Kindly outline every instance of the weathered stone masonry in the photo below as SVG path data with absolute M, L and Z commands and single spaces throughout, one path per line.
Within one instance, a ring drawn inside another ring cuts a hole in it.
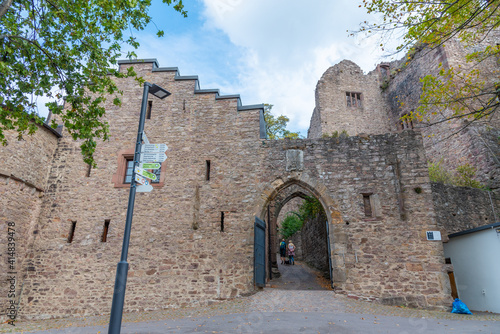
M 17 134 L 11 132 L 5 133 L 9 145 L 0 149 L 0 279 L 0 304 L 2 308 L 0 312 L 2 319 L 7 306 L 10 301 L 18 301 L 20 292 L 22 288 L 22 279 L 29 268 L 25 264 L 25 257 L 33 243 L 33 239 L 38 233 L 37 225 L 47 180 L 49 168 L 60 134 L 45 126 L 40 126 L 37 132 L 33 135 L 25 135 L 24 140 L 17 141 Z M 6 280 L 12 277 L 12 272 L 16 272 L 16 295 L 12 297 L 10 282 Z M 7 261 L 14 257 L 14 263 Z M 14 240 L 8 241 L 9 237 L 13 236 Z
M 172 95 L 164 100 L 152 99 L 151 119 L 146 120 L 145 130 L 150 142 L 168 144 L 167 160 L 163 163 L 160 182 L 151 193 L 138 193 L 136 201 L 128 261 L 130 265 L 125 305 L 126 311 L 144 310 L 203 304 L 254 292 L 253 277 L 253 216 L 266 220 L 274 233 L 279 210 L 268 217 L 268 208 L 280 208 L 299 193 L 316 196 L 325 208 L 329 226 L 333 284 L 339 292 L 358 298 L 425 307 L 442 307 L 450 303 L 449 288 L 441 243 L 426 241 L 425 231 L 438 229 L 422 140 L 418 131 L 346 138 L 271 141 L 262 138 L 262 106 L 242 106 L 238 95 L 220 96 L 217 90 L 201 90 L 196 76 L 181 77 L 176 68 L 159 68 L 155 60 L 120 63 L 121 72 L 131 66 L 148 81 L 166 88 Z M 88 174 L 88 167 L 83 163 L 78 146 L 66 133 L 59 139 L 52 133 L 46 151 L 37 158 L 47 157 L 44 182 L 39 186 L 38 209 L 30 211 L 34 218 L 18 223 L 34 230 L 23 268 L 24 275 L 20 314 L 25 318 L 39 318 L 107 313 L 110 309 L 116 265 L 120 255 L 129 189 L 121 184 L 127 155 L 133 150 L 143 89 L 134 80 L 118 79 L 116 84 L 124 91 L 122 107 L 107 105 L 107 120 L 110 125 L 110 140 L 98 145 L 95 156 L 97 167 Z M 364 196 L 370 199 L 373 215 L 366 216 Z M 16 220 L 21 214 L 7 212 L 1 219 Z M 106 220 L 109 225 L 106 243 L 101 241 Z M 67 241 L 73 225 L 75 227 L 72 242 Z
M 494 113 L 488 117 L 470 124 L 468 120 L 460 119 L 439 123 L 429 127 L 426 121 L 403 122 L 401 116 L 408 115 L 417 110 L 422 89 L 421 79 L 430 74 L 437 77 L 441 69 L 458 68 L 466 69 L 472 65 L 465 61 L 467 53 L 471 52 L 471 47 L 467 47 L 452 38 L 445 45 L 433 49 L 419 47 L 415 53 L 393 62 L 378 65 L 376 69 L 365 75 L 359 66 L 348 60 L 344 60 L 328 69 L 318 82 L 316 89 L 316 104 L 311 121 L 308 138 L 318 138 L 336 131 L 340 132 L 344 130 L 350 135 L 369 134 L 380 134 L 420 128 L 423 138 L 427 159 L 432 162 L 440 162 L 443 167 L 452 170 L 461 165 L 468 164 L 476 168 L 478 180 L 494 191 L 500 187 L 500 168 L 498 136 L 500 131 L 498 114 Z M 494 56 L 475 67 L 482 71 L 480 80 L 490 84 L 498 81 L 499 61 Z M 500 31 L 492 31 L 488 37 L 472 48 L 478 50 L 497 43 Z M 362 105 L 359 107 L 346 104 L 346 95 L 350 93 L 360 94 Z M 444 112 L 439 111 L 436 116 L 429 113 L 430 121 L 435 123 Z M 445 110 L 444 115 L 452 116 L 452 110 Z M 475 108 L 480 109 L 479 103 Z M 465 127 L 463 131 L 458 130 Z
M 316 105 L 312 115 L 308 138 L 318 138 L 345 130 L 350 135 L 358 135 L 363 138 L 376 134 L 419 131 L 422 136 L 424 149 L 421 159 L 440 164 L 444 169 L 451 170 L 466 164 L 477 170 L 476 179 L 494 192 L 435 184 L 432 184 L 432 206 L 436 212 L 437 226 L 443 237 L 443 242 L 447 242 L 449 234 L 488 224 L 498 219 L 499 205 L 498 192 L 500 179 L 499 174 L 500 169 L 499 120 L 497 113 L 472 124 L 466 120 L 458 119 L 429 126 L 424 122 L 402 120 L 401 117 L 417 110 L 422 89 L 421 79 L 429 74 L 437 76 L 441 68 L 445 70 L 452 68 L 465 70 L 471 65 L 465 62 L 465 55 L 473 50 L 479 50 L 497 43 L 499 31 L 493 31 L 487 38 L 472 46 L 465 46 L 452 38 L 445 45 L 432 49 L 419 46 L 415 53 L 406 56 L 400 60 L 378 65 L 376 69 L 365 75 L 359 67 L 350 61 L 344 60 L 325 71 L 316 88 Z M 477 66 L 481 71 L 481 81 L 491 84 L 498 81 L 499 59 L 492 57 Z M 396 189 L 400 194 L 399 202 L 400 208 L 405 208 L 407 202 L 404 197 L 409 193 L 400 192 Z M 437 121 L 442 113 L 429 114 L 431 123 Z M 406 219 L 415 213 L 407 211 L 402 214 L 401 218 Z M 445 110 L 444 115 L 452 116 L 452 110 Z M 451 264 L 445 270 L 449 272 L 454 271 Z M 402 183 L 399 189 L 405 189 Z M 401 302 L 397 297 L 394 301 Z M 354 98 L 360 99 L 354 103 Z

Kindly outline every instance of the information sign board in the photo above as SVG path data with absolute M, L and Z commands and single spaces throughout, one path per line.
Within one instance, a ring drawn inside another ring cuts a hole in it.
M 142 145 L 141 153 L 161 153 L 165 152 L 168 148 L 166 144 L 144 144 L 146 145 Z
M 153 186 L 150 184 L 148 185 L 140 185 L 136 187 L 136 192 L 151 192 L 153 190 Z
M 138 167 L 135 168 L 135 173 L 147 178 L 153 180 L 153 181 L 157 179 L 156 175 L 142 168 Z
M 160 163 L 141 163 L 140 162 L 139 167 L 146 169 L 157 169 L 161 168 L 161 167 Z
M 167 158 L 167 156 L 163 153 L 143 153 L 139 155 L 141 156 L 140 157 L 139 161 L 142 162 L 152 163 L 155 162 L 162 162 L 166 160 Z
M 150 182 L 147 179 L 136 173 L 135 175 L 135 179 L 136 183 L 140 184 L 141 185 L 149 185 Z

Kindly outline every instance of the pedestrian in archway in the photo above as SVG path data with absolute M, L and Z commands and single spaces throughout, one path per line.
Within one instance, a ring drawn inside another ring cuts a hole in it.
M 289 240 L 288 249 L 287 248 L 290 264 L 294 265 L 295 264 L 294 262 L 295 250 L 295 246 L 292 241 L 293 240 Z
M 282 241 L 280 243 L 280 252 L 281 264 L 285 264 L 286 256 L 286 252 L 287 246 L 285 240 L 286 239 L 282 239 Z

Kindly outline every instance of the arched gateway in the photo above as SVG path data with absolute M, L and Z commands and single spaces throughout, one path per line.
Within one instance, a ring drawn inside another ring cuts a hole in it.
M 449 303 L 449 284 L 447 279 L 441 243 L 426 240 L 426 231 L 437 229 L 426 165 L 420 135 L 410 132 L 363 137 L 284 141 L 267 141 L 262 143 L 260 156 L 262 169 L 260 197 L 255 204 L 255 216 L 265 222 L 267 227 L 265 268 L 267 280 L 272 277 L 272 268 L 276 261 L 275 247 L 278 242 L 276 235 L 276 220 L 281 208 L 293 197 L 312 195 L 321 202 L 327 216 L 330 276 L 337 291 L 360 299 L 379 301 L 383 303 L 427 307 L 440 307 Z
M 161 164 L 159 182 L 152 183 L 153 192 L 138 194 L 135 204 L 128 261 L 130 265 L 124 310 L 131 311 L 193 305 L 246 295 L 255 291 L 254 249 L 260 239 L 263 283 L 269 278 L 275 257 L 271 248 L 276 246 L 276 220 L 280 210 L 291 198 L 312 195 L 319 200 L 325 211 L 332 282 L 339 293 L 386 303 L 431 307 L 450 305 L 449 285 L 441 242 L 427 240 L 426 231 L 438 230 L 421 135 L 413 131 L 361 137 L 287 140 L 267 140 L 262 105 L 242 106 L 238 95 L 221 96 L 217 90 L 200 89 L 197 76 L 181 76 L 176 68 L 160 68 L 155 60 L 120 61 L 120 71 L 126 73 L 132 65 L 138 74 L 167 89 L 172 95 L 163 100 L 152 100 L 144 129 L 151 143 L 168 144 L 167 159 Z M 1 167 L 0 202 L 5 220 L 15 225 L 19 241 L 16 290 L 20 316 L 32 318 L 109 313 L 113 293 L 114 273 L 120 254 L 131 175 L 128 166 L 134 152 L 138 111 L 141 105 L 142 88 L 131 78 L 116 79 L 118 88 L 125 92 L 122 106 L 114 106 L 110 98 L 106 103 L 106 120 L 110 126 L 110 140 L 97 145 L 95 157 L 98 168 L 91 169 L 82 161 L 79 146 L 66 131 L 54 133 L 45 128 L 13 150 L 11 146 L 0 148 Z M 0 263 L 0 281 L 7 282 L 8 267 Z M 255 218 L 264 221 L 259 236 L 255 232 Z M 0 295 L 0 306 L 9 303 L 6 292 Z M 8 287 L 2 284 L 0 290 L 5 292 Z M 6 244 L 4 232 L 0 243 Z
M 318 199 L 323 207 L 326 215 L 326 221 L 322 222 L 326 231 L 325 249 L 329 275 L 333 285 L 342 283 L 345 279 L 344 265 L 342 255 L 345 250 L 346 245 L 341 242 L 334 242 L 341 239 L 340 235 L 336 235 L 342 232 L 335 226 L 342 223 L 340 212 L 336 209 L 336 205 L 326 190 L 325 185 L 318 181 L 314 181 L 308 177 L 307 173 L 293 173 L 293 175 L 278 178 L 267 188 L 264 191 L 262 208 L 258 216 L 261 221 L 267 222 L 266 227 L 267 232 L 265 241 L 266 263 L 266 279 L 273 279 L 273 268 L 277 268 L 277 256 L 276 247 L 279 242 L 278 234 L 277 230 L 278 226 L 278 217 L 283 207 L 291 200 L 297 197 L 305 198 L 308 197 L 314 197 Z

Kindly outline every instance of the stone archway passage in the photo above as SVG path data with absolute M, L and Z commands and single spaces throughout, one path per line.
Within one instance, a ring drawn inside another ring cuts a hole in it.
M 272 247 L 268 247 L 268 258 L 270 262 L 268 268 L 272 268 L 274 272 L 279 271 L 278 259 L 277 255 L 278 251 L 279 237 L 277 233 L 277 221 L 280 211 L 287 202 L 294 198 L 299 197 L 304 198 L 308 196 L 317 198 L 321 203 L 326 213 L 327 219 L 322 222 L 316 222 L 325 224 L 323 233 L 324 237 L 324 252 L 325 264 L 324 269 L 327 268 L 327 276 L 330 276 L 332 286 L 335 283 L 342 283 L 345 278 L 343 271 L 342 264 L 338 262 L 338 258 L 333 250 L 337 251 L 346 245 L 335 245 L 335 234 L 338 230 L 330 227 L 330 233 L 327 233 L 328 229 L 326 225 L 334 219 L 341 220 L 340 215 L 334 208 L 333 201 L 328 195 L 323 185 L 314 183 L 316 188 L 305 182 L 303 180 L 290 178 L 286 183 L 279 180 L 275 181 L 272 185 L 272 189 L 269 189 L 269 196 L 264 206 L 263 214 L 265 212 L 270 232 L 269 243 Z M 273 279 L 272 273 L 268 273 L 268 279 Z M 337 262 L 340 266 L 336 266 Z

